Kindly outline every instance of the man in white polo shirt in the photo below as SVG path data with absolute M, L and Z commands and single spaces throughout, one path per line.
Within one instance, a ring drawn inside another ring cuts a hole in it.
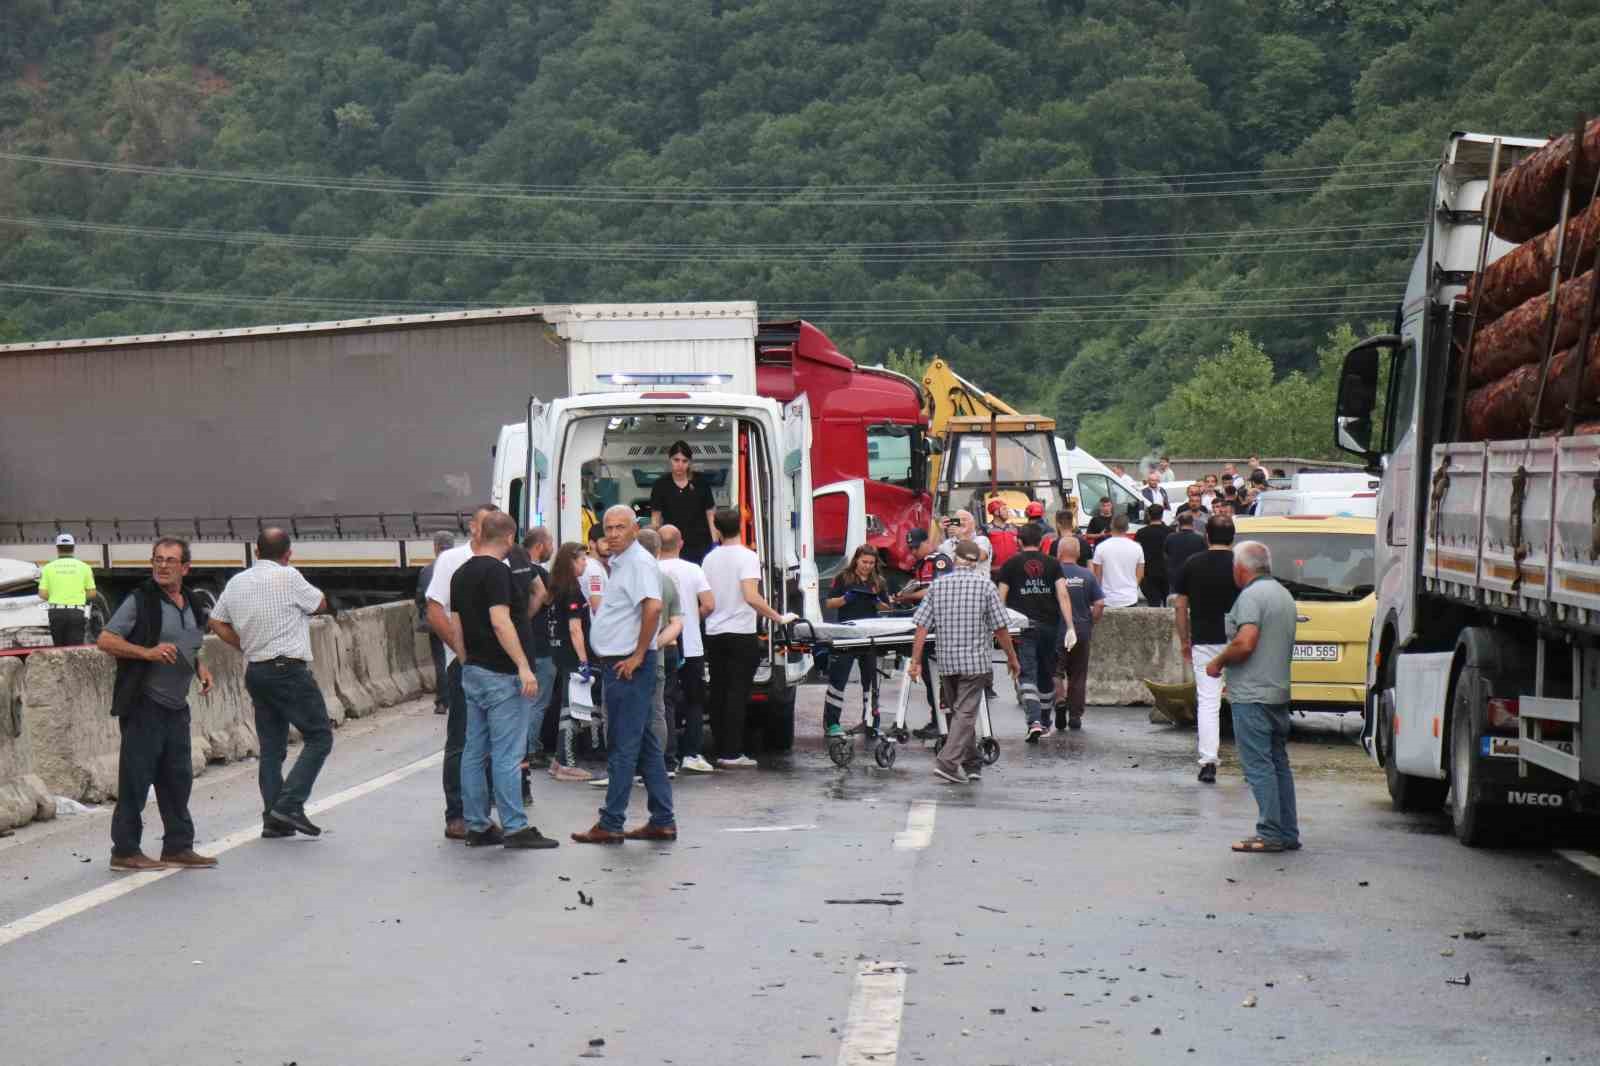
M 1126 514 L 1117 514 L 1112 521 L 1109 535 L 1096 546 L 1090 566 L 1102 587 L 1107 608 L 1123 608 L 1138 605 L 1140 593 L 1139 588 L 1145 573 L 1145 560 L 1143 548 L 1127 535 L 1130 523 Z

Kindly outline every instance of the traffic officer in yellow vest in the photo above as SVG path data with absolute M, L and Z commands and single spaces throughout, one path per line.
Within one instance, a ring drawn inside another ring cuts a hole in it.
M 75 557 L 75 539 L 71 533 L 61 533 L 55 538 L 58 558 L 42 567 L 38 594 L 48 605 L 48 620 L 53 644 L 57 646 L 79 645 L 85 643 L 88 597 L 96 591 L 92 570 L 88 564 Z

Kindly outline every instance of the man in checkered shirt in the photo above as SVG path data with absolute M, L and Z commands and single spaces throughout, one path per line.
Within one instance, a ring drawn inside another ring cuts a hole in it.
M 976 743 L 976 719 L 979 702 L 992 678 L 990 650 L 997 640 L 1006 654 L 1008 670 L 1015 680 L 1021 669 L 1007 628 L 1008 616 L 983 563 L 983 551 L 972 540 L 962 540 L 954 548 L 956 569 L 931 585 L 915 614 L 916 632 L 908 673 L 913 682 L 921 675 L 923 647 L 930 629 L 936 633 L 941 691 L 951 715 L 949 734 L 934 764 L 934 774 L 952 784 L 978 780 L 979 758 Z
M 264 804 L 262 837 L 289 837 L 298 832 L 315 837 L 321 830 L 307 819 L 304 808 L 315 780 L 333 745 L 332 727 L 321 692 L 311 671 L 310 616 L 326 608 L 326 598 L 290 565 L 291 537 L 281 528 L 267 528 L 257 537 L 255 565 L 229 581 L 210 616 L 210 627 L 221 639 L 242 651 L 246 659 L 245 684 L 253 702 L 260 749 L 258 780 Z M 291 724 L 304 738 L 303 749 L 286 780 L 281 776 Z

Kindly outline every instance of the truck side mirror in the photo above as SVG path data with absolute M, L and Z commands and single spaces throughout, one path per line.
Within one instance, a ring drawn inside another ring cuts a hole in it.
M 1368 467 L 1376 467 L 1379 456 L 1373 446 L 1374 428 L 1373 418 L 1376 411 L 1381 367 L 1381 352 L 1399 345 L 1400 337 L 1385 335 L 1364 341 L 1346 355 L 1339 379 L 1335 411 L 1335 444 L 1339 449 L 1359 456 Z

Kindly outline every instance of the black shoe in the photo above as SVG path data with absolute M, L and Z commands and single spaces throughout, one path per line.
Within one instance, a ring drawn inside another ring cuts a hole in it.
M 912 736 L 921 740 L 930 740 L 937 739 L 940 735 L 936 724 L 931 722 L 925 726 L 917 729 L 912 732 Z
M 1082 721 L 1081 716 L 1073 716 L 1068 718 L 1067 728 L 1076 731 L 1082 729 Z
M 295 829 L 278 826 L 269 822 L 264 822 L 261 834 L 262 839 L 273 839 L 293 837 L 295 833 Z
M 1216 780 L 1216 768 L 1215 764 L 1204 764 L 1199 768 L 1198 779 L 1201 783 L 1214 784 Z
M 503 836 L 502 845 L 508 849 L 552 849 L 560 846 L 558 841 L 541 835 L 536 827 L 530 825 L 522 829 Z
M 489 846 L 502 844 L 506 839 L 500 827 L 491 823 L 488 829 L 481 831 L 468 830 L 465 839 L 465 843 L 467 847 Z
M 319 836 L 322 830 L 308 819 L 303 810 L 291 812 L 272 810 L 267 816 L 267 820 L 271 825 L 281 828 L 286 828 L 313 837 Z
M 436 703 L 434 709 L 434 715 L 448 715 L 448 707 L 446 704 Z

